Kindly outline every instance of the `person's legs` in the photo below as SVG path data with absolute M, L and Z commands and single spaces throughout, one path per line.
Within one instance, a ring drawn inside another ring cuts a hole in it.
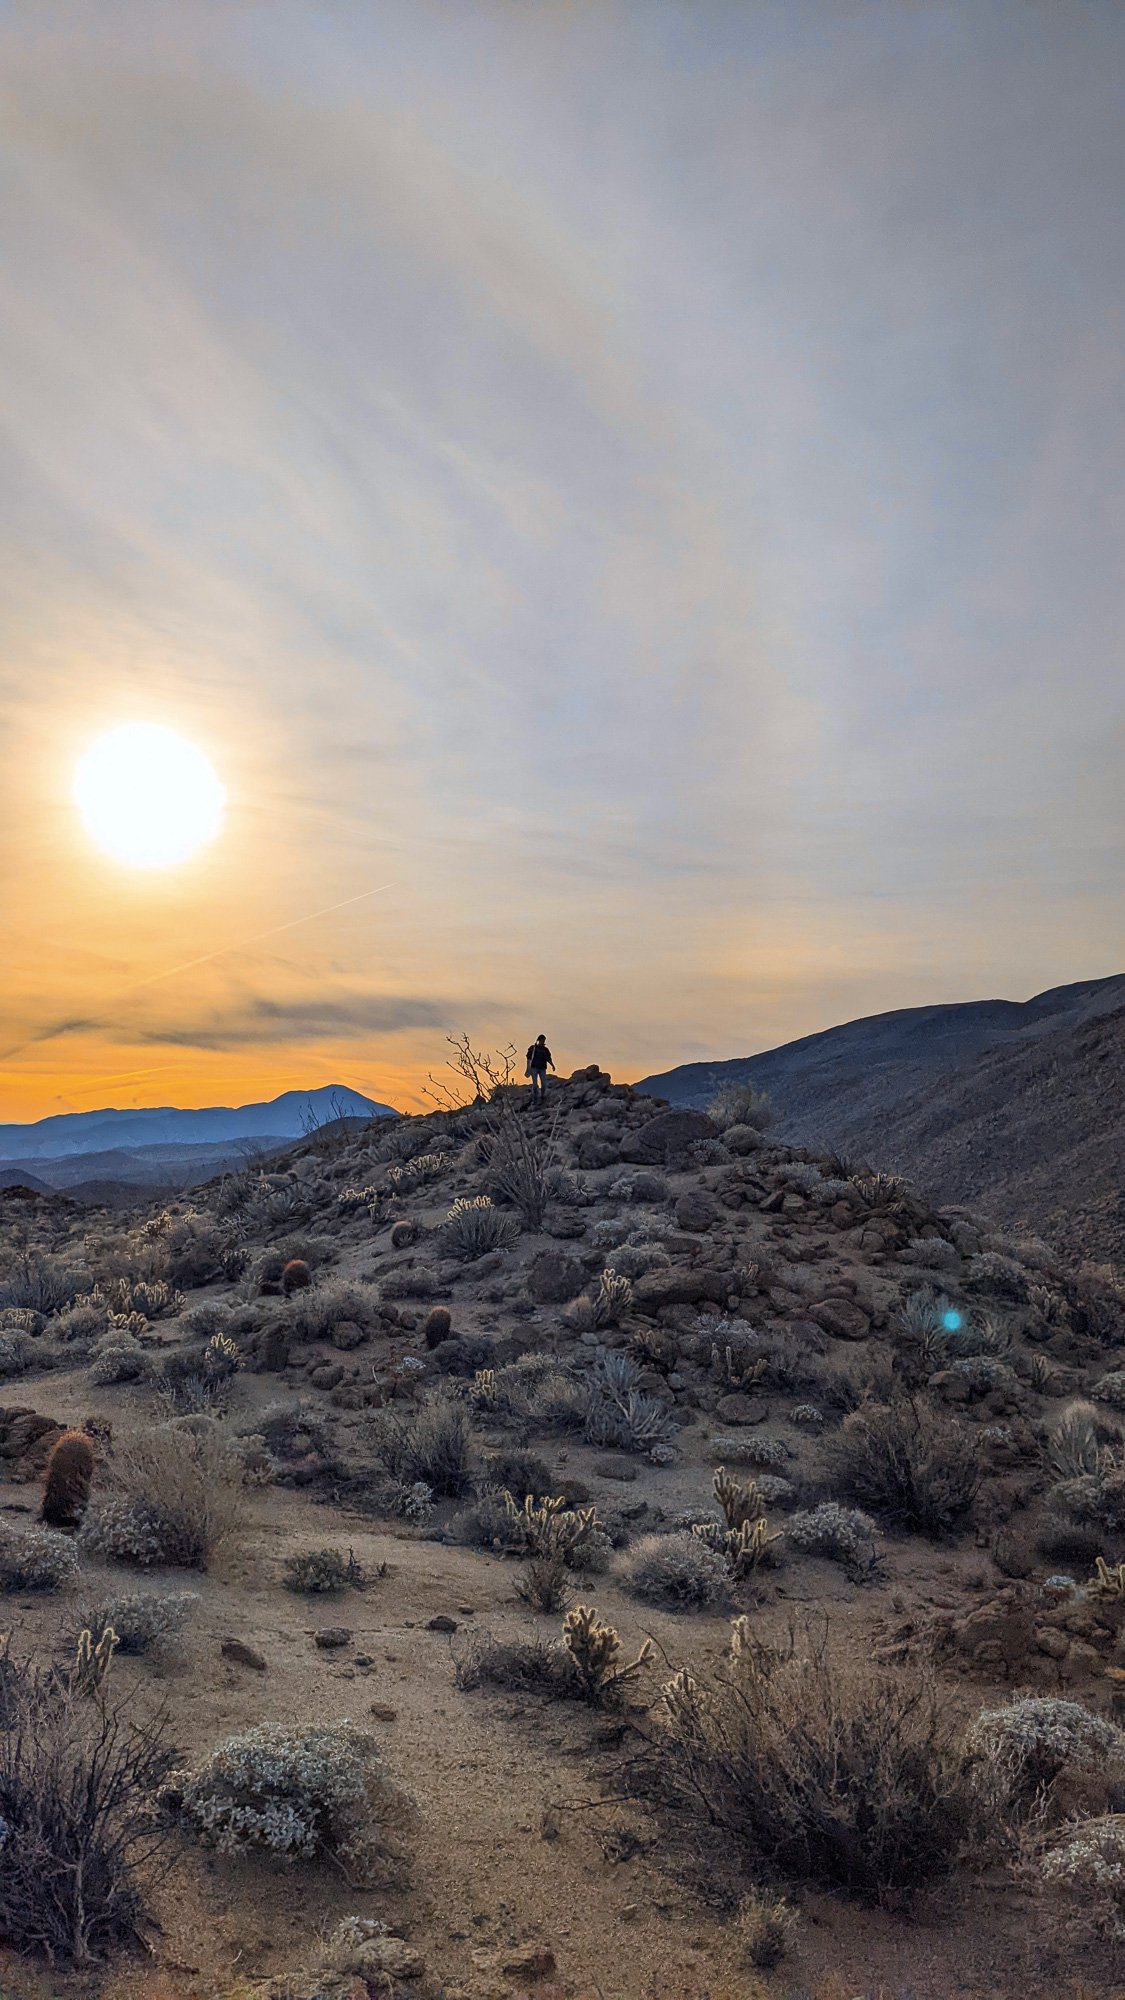
M 545 1099 L 546 1077 L 546 1070 L 538 1068 L 533 1068 L 531 1073 L 532 1095 L 532 1102 Z

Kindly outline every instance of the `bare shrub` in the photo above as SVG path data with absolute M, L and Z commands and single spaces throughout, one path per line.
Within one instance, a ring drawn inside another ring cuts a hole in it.
M 665 1725 L 655 1745 L 653 1775 L 660 1794 L 684 1824 L 711 1843 L 728 1844 L 746 1868 L 841 1889 L 870 1901 L 941 1878 L 955 1865 L 972 1837 L 977 1807 L 967 1763 L 932 1683 L 917 1674 L 875 1667 L 868 1661 L 842 1664 L 831 1659 L 824 1637 L 807 1630 L 779 1654 L 756 1643 L 745 1618 L 734 1623 L 729 1651 L 717 1668 L 677 1673 L 664 1690 Z
M 154 1811 L 154 1801 L 173 1764 L 162 1713 L 142 1710 L 129 1700 L 111 1701 L 102 1686 L 92 1698 L 75 1671 L 68 1676 L 17 1665 L 5 1654 L 0 1702 L 0 1819 L 4 1860 L 0 1872 L 0 1933 L 9 1949 L 82 1965 L 124 1947 L 141 1934 L 145 1922 L 139 1882 L 151 1887 L 164 1870 L 167 1831 Z
M 432 1390 L 409 1416 L 401 1420 L 388 1411 L 377 1411 L 375 1418 L 376 1447 L 389 1474 L 409 1487 L 421 1481 L 441 1497 L 459 1497 L 471 1485 L 474 1451 L 473 1429 L 469 1409 L 450 1394 Z
M 240 1527 L 246 1513 L 241 1461 L 236 1447 L 213 1418 L 170 1421 L 116 1437 L 108 1464 L 110 1497 L 88 1515 L 82 1531 L 82 1545 L 108 1559 L 147 1565 L 155 1562 L 205 1571 L 224 1542 Z
M 32 1249 L 17 1252 L 0 1282 L 0 1308 L 24 1308 L 49 1316 L 72 1306 L 77 1298 L 89 1289 L 89 1276 L 81 1269 L 39 1250 Z
M 726 1602 L 729 1591 L 729 1571 L 723 1556 L 693 1533 L 681 1529 L 670 1533 L 644 1535 L 628 1551 L 621 1564 L 620 1579 L 624 1588 L 640 1600 L 672 1610 L 706 1609 Z
M 290 1858 L 328 1858 L 339 1865 L 351 1881 L 369 1880 L 382 1860 L 395 1850 L 390 1831 L 402 1808 L 385 1772 L 376 1738 L 346 1721 L 307 1729 L 268 1722 L 229 1737 L 175 1788 L 181 1810 L 201 1841 L 224 1854 L 239 1854 L 255 1848 Z
M 826 1449 L 834 1479 L 845 1496 L 900 1529 L 936 1538 L 948 1533 L 969 1512 L 980 1485 L 980 1470 L 970 1437 L 948 1421 L 924 1415 L 911 1402 L 902 1399 L 888 1405 L 863 1406 L 845 1418 L 839 1434 Z
M 772 1110 L 768 1094 L 758 1089 L 750 1079 L 723 1084 L 707 1105 L 707 1115 L 721 1133 L 736 1127 L 749 1127 L 758 1132 L 766 1131 L 772 1119 Z

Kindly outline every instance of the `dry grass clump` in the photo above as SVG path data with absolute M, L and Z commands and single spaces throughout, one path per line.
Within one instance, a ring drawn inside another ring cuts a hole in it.
M 789 1948 L 796 1922 L 796 1913 L 784 1898 L 754 1888 L 741 1900 L 733 1925 L 741 1957 L 754 1970 L 771 1971 L 781 1963 Z
M 729 1592 L 729 1568 L 722 1555 L 690 1531 L 682 1530 L 643 1536 L 629 1549 L 620 1566 L 620 1579 L 625 1590 L 642 1601 L 675 1611 L 711 1608 L 726 1602 Z
M 129 1944 L 143 1932 L 142 1884 L 151 1889 L 166 1861 L 167 1831 L 153 1807 L 172 1764 L 163 1716 L 110 1698 L 101 1680 L 84 1680 L 75 1666 L 68 1675 L 17 1664 L 5 1653 L 0 1664 L 0 1835 L 4 1849 L 0 1874 L 0 1934 L 8 1948 L 82 1966 Z
M 375 1445 L 381 1459 L 391 1476 L 409 1488 L 423 1482 L 435 1496 L 459 1497 L 471 1486 L 474 1462 L 474 1438 L 470 1414 L 465 1404 L 439 1389 L 429 1392 L 407 1418 L 399 1419 L 388 1411 L 378 1411 L 374 1417 Z
M 341 1278 L 320 1278 L 305 1288 L 299 1288 L 292 1294 L 288 1315 L 288 1323 L 298 1338 L 311 1341 L 332 1339 L 338 1326 L 348 1323 L 364 1329 L 370 1325 L 379 1303 L 378 1294 L 374 1288 Z
M 729 1848 L 749 1870 L 838 1888 L 870 1901 L 937 1880 L 952 1869 L 972 1839 L 978 1807 L 967 1763 L 932 1683 L 916 1674 L 833 1660 L 824 1639 L 807 1630 L 780 1655 L 756 1643 L 745 1618 L 735 1621 L 728 1654 L 717 1668 L 676 1674 L 664 1691 L 665 1725 L 656 1743 L 652 1771 L 658 1790 L 683 1827 Z
M 841 1493 L 886 1522 L 903 1530 L 938 1539 L 951 1531 L 968 1513 L 979 1489 L 981 1475 L 972 1439 L 956 1425 L 926 1413 L 905 1398 L 886 1405 L 865 1405 L 847 1416 L 827 1452 L 832 1476 Z
M 75 1581 L 79 1573 L 78 1555 L 73 1543 L 68 1537 L 48 1527 L 34 1526 L 21 1529 L 0 1520 L 0 1591 L 55 1591 Z
M 224 1854 L 240 1854 L 256 1848 L 286 1858 L 330 1858 L 354 1882 L 367 1881 L 395 1847 L 389 1831 L 401 1814 L 401 1803 L 386 1775 L 376 1738 L 345 1721 L 311 1728 L 266 1723 L 231 1736 L 213 1750 L 196 1771 L 177 1780 L 172 1797 L 200 1840 Z
M 106 1558 L 146 1566 L 156 1563 L 206 1570 L 223 1543 L 240 1527 L 246 1513 L 242 1466 L 238 1450 L 214 1418 L 205 1417 L 170 1421 L 115 1437 L 108 1468 L 110 1491 L 106 1501 L 88 1515 L 82 1533 L 83 1546 Z

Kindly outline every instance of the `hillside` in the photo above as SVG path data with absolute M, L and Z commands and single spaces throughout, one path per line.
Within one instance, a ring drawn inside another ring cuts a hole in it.
M 0 1990 L 26 2000 L 689 2000 L 836 2000 L 861 1993 L 889 2000 L 1071 2000 L 1112 1990 L 1114 1885 L 1072 1894 L 1054 1859 L 1121 1799 L 1125 1520 L 1122 1510 L 1125 1290 L 1065 1270 L 1042 1244 L 1004 1255 L 979 1222 L 933 1205 L 886 1175 L 841 1174 L 839 1162 L 654 1102 L 591 1065 L 554 1085 L 552 1111 L 529 1115 L 524 1094 L 353 1130 L 343 1123 L 176 1202 L 96 1221 L 63 1202 L 11 1191 L 0 1203 L 0 1585 L 8 1597 L 5 1701 L 19 1700 L 25 1661 L 72 1660 L 78 1632 L 112 1626 L 120 1645 L 98 1697 L 112 1714 L 165 1716 L 178 1767 L 157 1805 L 170 1824 L 172 1876 L 136 1879 L 153 1921 L 149 1958 L 132 1951 L 131 1915 L 98 1974 L 0 1950 Z M 62 1424 L 79 1424 L 96 1447 L 92 1494 L 77 1538 L 31 1526 L 45 1457 Z M 305 1788 L 373 1813 L 380 1873 L 360 1885 L 316 1842 L 291 1843 Z M 307 1746 L 296 1785 L 243 1734 L 270 1721 Z M 1022 1793 L 1011 1757 L 1045 1712 L 1051 1756 Z M 193 1817 L 190 1801 L 219 1746 L 243 1774 Z M 5 1873 L 20 1865 L 22 1828 L 6 1797 Z M 1026 1694 L 1006 1735 L 972 1735 Z M 581 1605 L 612 1629 L 584 1651 Z M 103 1712 L 78 1688 L 78 1722 Z M 1029 1810 L 1037 1846 L 1017 1846 Z
M 1005 1226 L 1051 1234 L 1095 1259 L 1120 1256 L 1125 1248 L 1121 1163 L 1125 1150 L 1125 1067 L 1122 1057 L 1125 975 L 1050 990 L 1025 1003 L 988 1001 L 900 1011 L 852 1022 L 749 1058 L 686 1066 L 642 1080 L 636 1088 L 686 1106 L 703 1107 L 723 1083 L 750 1078 L 770 1095 L 778 1135 L 794 1143 L 830 1147 L 907 1172 L 941 1200 L 972 1202 Z

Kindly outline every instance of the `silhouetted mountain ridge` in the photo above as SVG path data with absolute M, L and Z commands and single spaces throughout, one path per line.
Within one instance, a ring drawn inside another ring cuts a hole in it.
M 361 1117 L 395 1115 L 393 1109 L 346 1087 L 324 1086 L 308 1091 L 290 1090 L 269 1101 L 235 1107 L 111 1109 L 61 1114 L 27 1124 L 0 1124 L 0 1162 L 58 1159 L 76 1155 L 154 1146 L 187 1146 L 249 1140 L 275 1144 L 300 1137 L 306 1130 L 340 1116 Z

